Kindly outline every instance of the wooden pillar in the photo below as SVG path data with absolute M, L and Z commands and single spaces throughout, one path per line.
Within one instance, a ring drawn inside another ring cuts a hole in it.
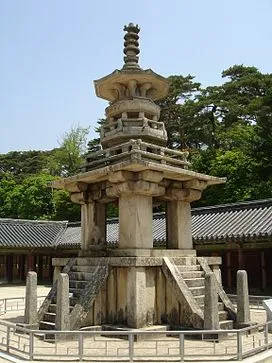
M 9 281 L 9 283 L 13 281 L 13 255 L 7 255 L 6 258 L 6 279 L 8 283 Z
M 43 257 L 44 256 L 40 255 L 38 257 L 38 279 L 41 281 L 43 281 Z
M 263 251 L 260 252 L 261 271 L 262 285 L 262 289 L 265 289 L 267 285 L 266 271 L 265 256 L 265 252 Z
M 243 270 L 244 268 L 244 257 L 243 250 L 244 249 L 240 248 L 238 250 L 238 262 L 239 270 Z
M 19 258 L 19 277 L 21 281 L 24 281 L 25 279 L 25 255 L 20 255 Z
M 54 269 L 52 263 L 52 258 L 50 255 L 49 260 L 49 276 L 50 282 L 53 282 Z
M 27 271 L 35 271 L 35 256 L 33 255 L 28 255 L 27 258 Z
M 226 262 L 227 272 L 227 287 L 230 288 L 231 288 L 232 283 L 231 268 L 231 251 L 227 251 L 226 254 L 226 260 L 227 264 Z

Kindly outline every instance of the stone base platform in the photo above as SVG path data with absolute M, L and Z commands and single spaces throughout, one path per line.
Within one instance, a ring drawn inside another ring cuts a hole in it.
M 161 338 L 165 337 L 165 332 L 170 330 L 170 326 L 168 325 L 155 325 L 144 327 L 140 329 L 136 329 L 127 327 L 128 326 L 114 325 L 103 325 L 102 328 L 103 331 L 130 332 L 139 332 L 138 334 L 134 336 L 134 341 L 145 341 L 149 339 L 152 339 L 161 337 Z M 128 335 L 113 335 L 112 337 L 123 339 L 128 339 Z M 147 333 L 149 332 L 153 332 L 151 331 L 162 332 L 162 334 L 157 334 Z
M 196 250 L 190 249 L 118 249 L 120 248 L 116 249 L 109 250 L 109 256 L 136 257 L 172 257 L 191 256 L 196 256 Z

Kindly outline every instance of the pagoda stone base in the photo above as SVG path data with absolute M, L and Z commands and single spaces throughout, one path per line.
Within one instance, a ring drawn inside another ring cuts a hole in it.
M 157 250 L 137 250 L 142 255 L 136 256 L 124 256 L 124 252 L 129 250 L 118 251 L 116 250 L 110 252 L 123 254 L 122 256 L 102 257 L 80 257 L 76 258 L 76 264 L 70 269 L 70 283 L 77 283 L 81 280 L 86 281 L 91 272 L 96 270 L 96 266 L 108 265 L 109 271 L 106 281 L 98 293 L 90 310 L 82 326 L 102 325 L 116 327 L 116 326 L 134 329 L 141 329 L 146 327 L 166 325 L 170 327 L 188 326 L 188 304 L 183 306 L 182 302 L 177 295 L 173 283 L 164 273 L 162 267 L 164 258 L 168 256 L 176 265 L 177 270 L 181 265 L 183 270 L 187 271 L 188 278 L 195 277 L 202 274 L 198 265 L 195 251 L 163 250 Z M 54 258 L 53 261 L 56 271 L 60 272 L 62 267 L 66 264 L 68 259 L 64 258 Z M 221 263 L 221 258 L 206 258 L 208 265 L 218 267 Z M 136 249 L 129 252 L 135 254 Z M 197 321 L 195 325 L 200 325 Z M 143 253 L 147 254 L 145 257 Z

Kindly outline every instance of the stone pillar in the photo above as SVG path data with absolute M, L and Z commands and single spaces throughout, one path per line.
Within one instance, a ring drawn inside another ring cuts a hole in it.
M 29 271 L 27 274 L 26 282 L 25 303 L 25 323 L 28 324 L 37 324 L 38 320 L 37 315 L 37 273 L 33 271 Z
M 57 280 L 60 274 L 62 269 L 61 266 L 54 266 L 53 281 L 54 284 Z
M 122 249 L 130 248 L 134 249 L 144 249 L 153 248 L 152 224 L 153 220 L 152 209 L 152 197 L 143 195 L 131 194 L 122 194 L 119 199 L 119 248 Z
M 191 226 L 191 212 L 190 203 L 185 201 L 174 200 L 167 203 L 167 227 L 168 249 L 193 249 Z
M 238 270 L 237 273 L 237 324 L 239 328 L 245 327 L 249 325 L 250 325 L 250 313 L 249 302 L 248 285 L 247 272 L 244 270 Z
M 132 267 L 128 269 L 127 280 L 127 321 L 128 327 L 133 328 L 143 328 L 146 324 L 146 295 L 145 297 L 146 289 L 146 272 L 144 267 Z
M 81 249 L 84 250 L 88 250 L 88 244 L 91 238 L 91 234 L 95 223 L 94 218 L 94 202 L 90 202 L 88 203 L 81 204 Z
M 222 285 L 222 281 L 221 270 L 219 266 L 220 265 L 212 265 L 211 268 L 216 278 L 216 279 L 220 285 Z
M 101 242 L 105 243 L 106 239 L 106 204 L 92 201 L 86 202 L 88 203 L 81 204 L 81 249 L 84 251 L 88 251 L 91 244 L 97 244 Z
M 204 329 L 209 330 L 215 330 L 219 329 L 219 325 L 218 304 L 218 296 L 216 291 L 215 282 L 215 277 L 213 273 L 208 273 L 205 277 L 205 290 L 204 311 Z
M 57 299 L 56 318 L 55 322 L 56 330 L 69 330 L 70 328 L 70 319 L 69 314 L 70 316 L 69 305 L 69 278 L 68 274 L 62 273 L 60 273 L 57 282 Z
M 99 229 L 100 233 L 100 237 L 102 242 L 106 242 L 106 204 L 104 203 L 100 203 L 96 202 L 95 205 L 95 214 L 94 218 L 95 222 Z
M 165 198 L 167 201 L 167 231 L 168 249 L 193 249 L 191 225 L 191 212 L 190 203 L 201 198 L 201 191 L 205 186 L 205 182 L 204 184 L 197 181 L 189 181 L 187 182 L 177 182 L 167 188 Z

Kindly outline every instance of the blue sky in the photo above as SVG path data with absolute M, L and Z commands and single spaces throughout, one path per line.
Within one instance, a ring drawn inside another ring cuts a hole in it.
M 140 65 L 144 68 L 150 68 L 165 76 L 173 74 L 191 74 L 196 76 L 196 80 L 205 85 L 221 83 L 221 71 L 234 64 L 254 65 L 264 72 L 271 73 L 272 50 L 271 46 L 272 30 L 271 24 L 272 12 L 272 0 L 196 0 L 192 1 L 174 0 L 140 0 L 136 1 L 114 0 L 0 0 L 0 153 L 16 150 L 50 149 L 58 146 L 58 141 L 64 133 L 77 123 L 84 127 L 91 126 L 90 138 L 94 135 L 93 130 L 98 118 L 102 117 L 107 103 L 94 95 L 93 81 L 121 67 L 123 63 L 123 25 L 133 21 L 141 26 L 140 39 Z

